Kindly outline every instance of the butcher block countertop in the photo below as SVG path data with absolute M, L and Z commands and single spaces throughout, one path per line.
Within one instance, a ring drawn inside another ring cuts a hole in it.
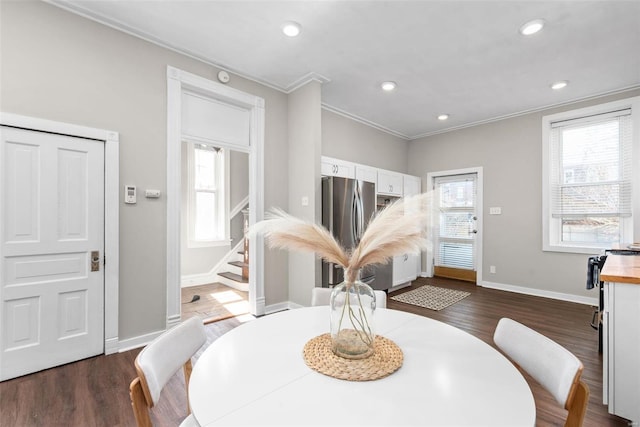
M 601 280 L 609 282 L 627 283 L 640 285 L 640 256 L 608 255 L 600 275 Z

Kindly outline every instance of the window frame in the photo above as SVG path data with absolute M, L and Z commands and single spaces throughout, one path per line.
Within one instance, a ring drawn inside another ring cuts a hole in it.
M 551 181 L 552 159 L 551 140 L 552 124 L 561 121 L 578 119 L 596 115 L 605 114 L 615 111 L 625 109 L 631 109 L 632 179 L 631 201 L 632 209 L 632 217 L 620 217 L 621 225 L 621 243 L 630 243 L 637 240 L 640 233 L 640 183 L 640 153 L 640 96 L 634 97 L 545 116 L 542 119 L 542 213 L 543 251 L 589 254 L 611 248 L 614 243 L 590 244 L 586 245 L 581 243 L 566 243 L 561 241 L 560 230 L 561 218 L 553 218 L 551 211 Z
M 200 142 L 186 141 L 187 145 L 188 191 L 187 204 L 187 248 L 201 248 L 210 247 L 227 246 L 231 245 L 229 218 L 230 211 L 229 202 L 230 170 L 229 172 L 230 160 L 229 149 L 222 147 L 218 147 L 222 152 L 221 156 L 216 160 L 216 180 L 222 180 L 221 184 L 216 186 L 216 200 L 218 208 L 218 226 L 223 227 L 224 230 L 222 238 L 208 240 L 196 239 L 195 232 L 196 210 L 196 197 L 197 191 L 195 187 L 195 151 Z

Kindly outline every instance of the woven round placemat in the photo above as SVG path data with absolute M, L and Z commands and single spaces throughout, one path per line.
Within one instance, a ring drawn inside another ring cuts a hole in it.
M 348 359 L 335 355 L 332 350 L 331 335 L 327 333 L 311 339 L 305 345 L 303 351 L 304 360 L 309 367 L 323 374 L 339 379 L 354 381 L 367 381 L 379 379 L 388 376 L 400 368 L 403 362 L 403 352 L 394 342 L 381 336 L 376 336 L 374 343 L 374 353 L 366 359 Z

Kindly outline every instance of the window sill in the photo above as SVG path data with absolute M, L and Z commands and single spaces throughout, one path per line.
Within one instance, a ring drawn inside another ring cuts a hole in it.
M 543 245 L 543 252 L 559 252 L 563 253 L 586 254 L 595 254 L 600 253 L 611 247 L 615 243 L 613 243 L 603 246 L 596 247 L 572 246 L 549 245 L 547 244 Z

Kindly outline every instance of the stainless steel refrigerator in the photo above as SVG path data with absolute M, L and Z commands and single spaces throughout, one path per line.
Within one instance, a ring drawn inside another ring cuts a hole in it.
M 357 245 L 369 221 L 375 212 L 376 204 L 375 185 L 372 183 L 348 178 L 334 177 L 322 177 L 322 223 L 336 238 L 345 249 L 352 249 Z M 335 264 L 322 261 L 322 287 L 331 287 L 340 283 L 344 280 L 344 273 L 343 268 Z M 361 280 L 376 289 L 385 289 L 389 286 L 381 287 L 376 283 L 375 266 L 368 266 L 361 271 Z

